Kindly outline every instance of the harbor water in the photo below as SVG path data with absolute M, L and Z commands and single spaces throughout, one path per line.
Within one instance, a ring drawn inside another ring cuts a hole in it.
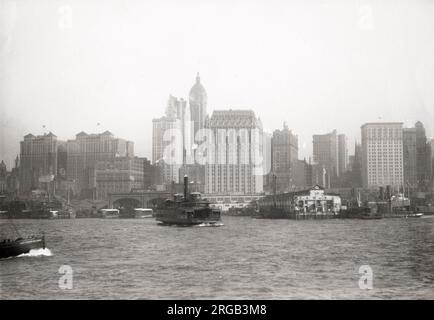
M 173 227 L 161 226 L 153 219 L 82 219 L 60 220 L 14 220 L 22 234 L 45 232 L 48 249 L 18 257 L 0 260 L 0 299 L 7 299 L 375 299 L 434 299 L 434 216 L 412 219 L 348 220 L 270 220 L 223 216 L 221 227 Z M 366 266 L 372 270 L 372 289 L 361 288 L 359 281 L 363 275 L 359 271 Z M 72 271 L 69 289 L 61 285 L 65 269 Z M 0 220 L 0 227 L 8 221 Z

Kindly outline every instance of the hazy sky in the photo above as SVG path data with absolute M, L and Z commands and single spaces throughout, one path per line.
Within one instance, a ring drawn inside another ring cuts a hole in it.
M 262 120 L 265 129 L 271 131 L 286 122 L 299 137 L 300 157 L 310 156 L 312 151 L 312 134 L 325 133 L 335 128 L 349 137 L 351 154 L 355 138 L 360 140 L 360 127 L 364 122 L 381 121 L 401 121 L 410 126 L 417 120 L 422 120 L 430 136 L 434 131 L 434 1 L 259 1 L 203 1 L 42 1 L 28 0 L 12 1 L 0 0 L 0 159 L 5 159 L 9 167 L 19 150 L 19 142 L 26 133 L 41 134 L 50 130 L 63 140 L 74 138 L 75 134 L 83 130 L 89 133 L 110 130 L 117 136 L 135 141 L 136 155 L 151 157 L 152 118 L 161 116 L 165 109 L 169 94 L 186 98 L 198 71 L 208 94 L 208 110 L 231 108 L 252 108 Z

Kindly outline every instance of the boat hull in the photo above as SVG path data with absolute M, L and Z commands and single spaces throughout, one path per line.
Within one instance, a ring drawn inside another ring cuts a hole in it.
M 18 240 L 7 242 L 0 243 L 0 259 L 12 257 L 15 257 L 21 254 L 29 253 L 33 249 L 40 249 L 45 248 L 45 243 L 43 238 L 35 238 L 33 239 L 26 239 Z
M 182 210 L 172 210 L 160 210 L 156 212 L 155 217 L 157 221 L 163 224 L 170 225 L 181 225 L 188 226 L 192 225 L 209 224 L 213 224 L 218 223 L 221 219 L 220 214 L 216 215 L 212 214 L 198 215 L 190 214 Z

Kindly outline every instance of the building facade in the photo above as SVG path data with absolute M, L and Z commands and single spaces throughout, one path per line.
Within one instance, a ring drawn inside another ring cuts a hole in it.
M 283 192 L 292 190 L 296 185 L 295 177 L 298 158 L 298 137 L 291 132 L 285 123 L 282 130 L 275 130 L 273 133 L 271 146 L 272 172 L 276 177 L 276 192 Z
M 296 190 L 309 188 L 313 185 L 312 180 L 312 165 L 305 160 L 307 159 L 302 159 L 304 160 L 297 160 L 294 164 L 293 169 L 293 184 Z
M 403 128 L 403 154 L 404 176 L 404 182 L 406 186 L 413 187 L 417 186 L 417 147 L 416 128 Z
M 0 194 L 8 192 L 7 191 L 7 167 L 3 160 L 0 163 Z
M 391 187 L 398 191 L 404 183 L 403 144 L 403 124 L 394 122 L 384 123 L 366 123 L 361 127 L 362 143 L 362 172 L 363 188 Z
M 340 176 L 348 170 L 349 157 L 348 152 L 348 143 L 347 138 L 345 134 L 339 134 L 338 137 L 338 175 Z
M 170 109 L 166 109 L 167 114 L 161 118 L 153 119 L 152 154 L 152 158 L 153 164 L 160 164 L 161 166 L 162 180 L 166 183 L 179 182 L 179 170 L 182 166 L 184 154 L 184 147 L 183 143 L 184 139 L 183 130 L 183 120 L 176 118 L 177 112 L 167 112 Z M 184 115 L 182 112 L 181 116 L 184 120 Z
M 416 164 L 417 186 L 418 190 L 423 191 L 428 191 L 430 187 L 431 178 L 432 174 L 431 152 L 431 146 L 426 136 L 426 132 L 424 126 L 419 120 L 415 125 L 416 135 Z
M 432 139 L 430 140 L 431 156 L 431 187 L 434 188 L 434 139 Z
M 263 192 L 263 175 L 256 172 L 256 165 L 262 155 L 262 149 L 258 140 L 262 137 L 262 122 L 257 118 L 252 110 L 221 110 L 219 111 L 214 111 L 207 125 L 212 135 L 212 141 L 209 142 L 207 160 L 205 166 L 205 194 L 257 194 Z
M 124 139 L 116 138 L 111 132 L 107 131 L 100 134 L 88 134 L 84 132 L 77 134 L 75 140 L 68 140 L 66 144 L 67 154 L 67 167 L 66 178 L 75 194 L 83 198 L 95 198 L 96 186 L 95 166 L 98 161 L 108 161 L 113 160 L 118 157 L 134 157 L 134 146 L 133 142 Z
M 130 192 L 134 189 L 143 189 L 145 176 L 144 171 L 145 166 L 148 161 L 146 158 L 132 157 L 119 157 L 108 160 L 97 161 L 95 167 L 96 195 L 96 199 L 103 200 L 107 200 L 110 193 L 125 193 Z
M 61 142 L 57 140 L 57 137 L 51 132 L 47 134 L 36 136 L 29 134 L 25 136 L 23 141 L 20 142 L 20 172 L 19 181 L 20 193 L 23 195 L 29 194 L 32 190 L 39 189 L 47 189 L 57 173 L 58 147 Z
M 351 173 L 349 179 L 349 185 L 354 188 L 358 187 L 362 187 L 362 148 L 361 144 L 356 142 L 355 147 L 353 159 L 350 167 L 351 171 Z
M 201 83 L 199 73 L 198 73 L 196 77 L 196 81 L 189 93 L 189 102 L 191 117 L 193 124 L 193 137 L 195 137 L 197 131 L 205 127 L 205 121 L 207 114 L 207 94 L 205 89 Z
M 18 154 L 14 162 L 14 166 L 11 170 L 10 172 L 6 171 L 6 178 L 5 182 L 5 186 L 1 187 L 0 186 L 0 190 L 3 188 L 6 192 L 12 195 L 18 196 L 19 192 L 19 157 Z
M 314 163 L 319 165 L 324 168 L 327 179 L 325 183 L 327 184 L 325 185 L 320 184 L 325 188 L 329 188 L 335 184 L 339 175 L 339 143 L 338 136 L 336 130 L 335 130 L 327 134 L 319 135 L 313 135 L 313 159 Z

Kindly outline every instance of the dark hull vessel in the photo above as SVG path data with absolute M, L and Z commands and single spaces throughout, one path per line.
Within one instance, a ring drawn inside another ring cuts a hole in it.
M 210 210 L 201 210 L 197 208 L 178 208 L 174 210 L 172 209 L 162 209 L 157 211 L 156 216 L 156 220 L 164 224 L 171 224 L 187 226 L 191 225 L 210 224 L 215 224 L 221 220 L 220 215 L 214 211 Z
M 13 241 L 9 240 L 4 240 L 0 242 L 0 259 L 18 256 L 22 254 L 29 253 L 33 249 L 45 249 L 45 240 L 44 236 L 40 237 L 31 237 L 23 239 L 24 238 L 19 238 Z
M 258 219 L 289 219 L 290 215 L 284 210 L 280 208 L 266 208 L 268 209 L 263 209 L 253 215 L 253 218 Z
M 376 210 L 372 210 L 372 208 L 367 206 L 363 206 L 359 207 L 354 207 L 344 210 L 340 211 L 339 218 L 346 219 L 356 219 L 369 220 L 373 220 L 382 219 L 383 217 L 382 213 L 377 212 Z
M 246 206 L 248 207 L 240 208 L 230 208 L 225 214 L 229 216 L 240 216 L 238 217 L 247 216 L 253 217 L 257 214 L 258 214 L 257 208 L 254 206 Z
M 221 212 L 219 209 L 213 208 L 207 200 L 202 199 L 200 193 L 188 193 L 188 178 L 184 176 L 184 195 L 175 195 L 173 200 L 168 199 L 164 202 L 159 204 L 155 209 L 155 216 L 156 220 L 163 224 L 168 225 L 192 226 L 195 225 L 207 224 L 216 225 L 221 219 Z

